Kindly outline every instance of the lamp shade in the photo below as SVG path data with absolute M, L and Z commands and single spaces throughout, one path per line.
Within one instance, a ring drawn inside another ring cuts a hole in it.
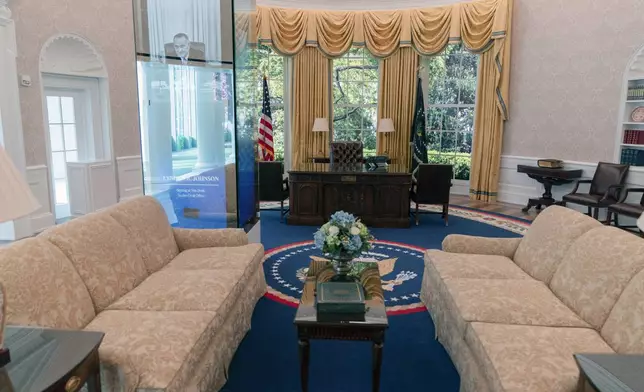
M 315 132 L 329 132 L 329 123 L 327 118 L 316 118 L 314 122 L 313 128 L 312 131 Z
M 640 230 L 644 231 L 644 215 L 643 213 L 637 221 L 637 225 Z
M 0 222 L 6 222 L 23 217 L 37 210 L 40 206 L 31 191 L 26 181 L 21 175 L 4 149 L 0 145 Z
M 395 132 L 393 121 L 391 118 L 384 118 L 380 120 L 378 128 L 378 132 L 381 133 L 388 133 Z

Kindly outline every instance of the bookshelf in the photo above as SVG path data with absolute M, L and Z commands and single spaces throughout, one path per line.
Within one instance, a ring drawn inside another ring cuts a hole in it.
M 623 108 L 621 122 L 618 134 L 618 140 L 619 146 L 617 160 L 621 163 L 629 164 L 633 166 L 641 166 L 644 170 L 644 122 L 634 122 L 631 117 L 632 112 L 637 108 L 644 105 L 644 76 L 640 77 L 630 77 L 626 80 L 624 92 L 621 98 Z

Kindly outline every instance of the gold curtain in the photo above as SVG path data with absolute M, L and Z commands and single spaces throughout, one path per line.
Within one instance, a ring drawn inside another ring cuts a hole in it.
M 412 48 L 400 48 L 397 52 L 382 61 L 380 68 L 380 86 L 378 100 L 378 118 L 389 118 L 393 120 L 395 133 L 377 134 L 377 155 L 389 155 L 397 164 L 409 166 L 410 158 L 410 135 L 414 114 L 419 56 Z
M 329 104 L 330 100 L 330 87 L 329 83 L 331 61 L 315 48 L 306 47 L 293 58 L 293 74 L 292 87 L 293 115 L 291 124 L 293 139 L 291 164 L 295 167 L 315 156 L 329 156 L 329 132 L 312 132 L 313 125 L 315 118 L 330 118 Z
M 506 101 L 501 98 L 506 96 L 509 88 L 509 77 L 508 72 L 503 72 L 503 67 L 509 67 L 511 35 L 508 27 L 505 40 L 496 41 L 492 49 L 482 54 L 479 61 L 476 107 L 475 130 L 473 144 L 470 183 L 470 199 L 492 202 L 496 201 L 497 196 L 504 126 L 504 122 L 507 118 L 507 108 Z M 510 13 L 512 8 L 512 0 L 510 1 Z

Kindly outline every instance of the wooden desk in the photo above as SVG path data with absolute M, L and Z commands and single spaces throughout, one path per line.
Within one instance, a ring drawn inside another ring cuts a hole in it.
M 363 165 L 335 165 L 316 163 L 306 163 L 289 172 L 290 200 L 290 214 L 287 218 L 287 224 L 319 226 L 327 222 L 330 216 L 337 211 L 342 210 L 353 214 L 360 218 L 366 225 L 374 227 L 390 227 L 405 228 L 410 226 L 409 212 L 410 208 L 409 190 L 412 182 L 411 175 L 403 166 L 391 165 L 386 169 L 366 170 Z
M 527 206 L 521 211 L 528 212 L 534 205 L 538 211 L 544 206 L 548 207 L 549 206 L 557 203 L 555 199 L 552 196 L 552 185 L 563 185 L 581 177 L 582 175 L 582 170 L 573 170 L 546 168 L 543 168 L 536 166 L 518 165 L 517 172 L 526 174 L 531 178 L 544 185 L 544 193 L 541 198 L 535 199 L 529 199 Z

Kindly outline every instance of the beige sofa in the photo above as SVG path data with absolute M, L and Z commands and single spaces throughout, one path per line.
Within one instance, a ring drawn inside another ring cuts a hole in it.
M 162 208 L 152 197 L 141 197 L 53 228 L 34 238 L 21 241 L 0 251 L 0 279 L 6 287 L 8 299 L 7 317 L 10 324 L 102 331 L 106 333 L 100 352 L 105 391 L 213 391 L 223 387 L 227 367 L 236 349 L 250 327 L 251 314 L 258 299 L 265 293 L 266 284 L 261 263 L 264 252 L 262 245 L 249 243 L 243 230 L 188 230 L 172 229 Z
M 576 353 L 644 353 L 644 239 L 612 227 L 605 227 L 591 218 L 569 209 L 554 206 L 541 213 L 522 239 L 500 239 L 451 235 L 443 241 L 443 251 L 429 250 L 425 256 L 425 269 L 421 295 L 436 325 L 438 338 L 451 357 L 461 377 L 461 391 L 552 392 L 577 391 L 579 372 L 572 355 Z

